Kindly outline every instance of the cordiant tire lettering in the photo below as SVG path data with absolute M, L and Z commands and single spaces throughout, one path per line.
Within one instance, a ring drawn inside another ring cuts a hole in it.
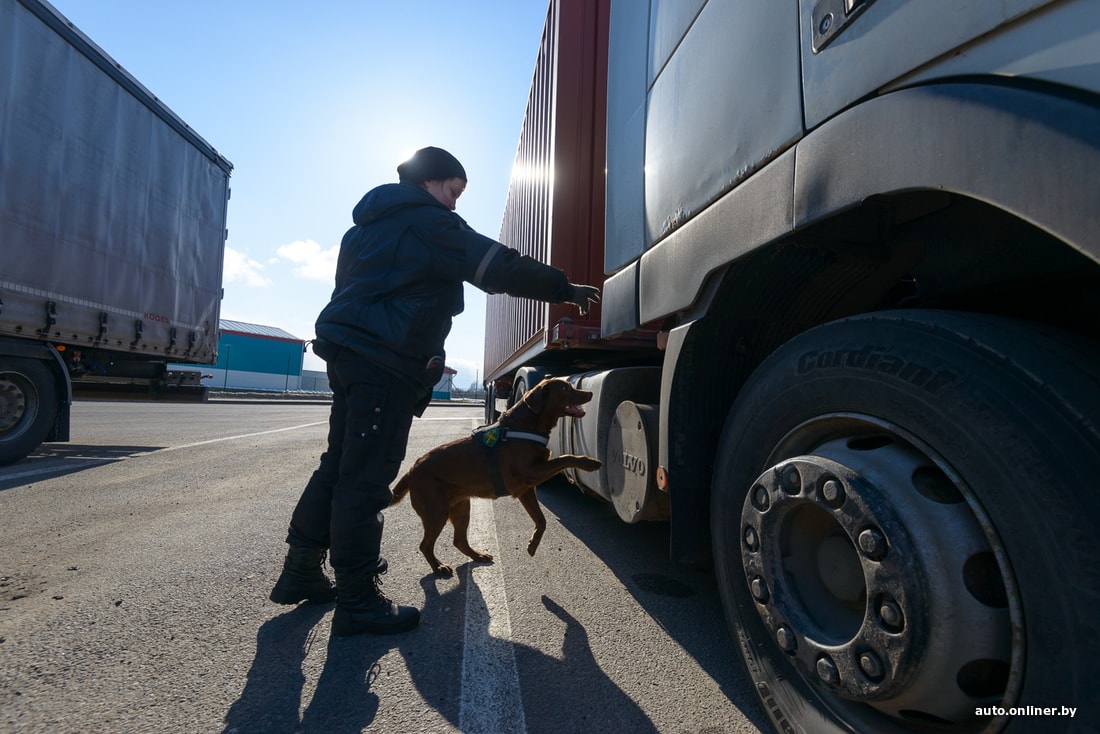
M 857 350 L 843 349 L 823 351 L 811 350 L 800 355 L 797 362 L 796 372 L 800 375 L 807 375 L 815 370 L 844 367 L 867 370 L 895 376 L 934 395 L 946 387 L 960 382 L 960 377 L 949 370 L 941 369 L 937 370 L 889 353 L 887 349 L 871 345 L 867 345 Z

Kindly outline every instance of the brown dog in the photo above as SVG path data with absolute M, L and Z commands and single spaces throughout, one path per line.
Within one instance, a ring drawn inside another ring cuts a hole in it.
M 423 522 L 424 536 L 419 547 L 435 574 L 451 576 L 454 570 L 435 556 L 434 545 L 449 518 L 454 528 L 454 547 L 475 561 L 492 561 L 492 555 L 472 549 L 467 539 L 470 516 L 470 497 L 493 498 L 509 495 L 519 499 L 536 526 L 526 549 L 531 556 L 535 553 L 546 527 L 546 521 L 536 496 L 535 487 L 568 468 L 595 472 L 601 465 L 601 461 L 587 456 L 565 455 L 551 460 L 546 444 L 551 430 L 562 416 L 584 416 L 581 406 L 592 398 L 592 393 L 576 389 L 563 379 L 545 379 L 529 391 L 491 427 L 433 449 L 417 460 L 411 468 L 395 485 L 392 507 L 410 493 L 412 506 Z

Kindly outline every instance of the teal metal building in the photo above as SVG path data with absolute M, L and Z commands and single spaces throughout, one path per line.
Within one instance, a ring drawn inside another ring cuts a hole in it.
M 208 371 L 212 376 L 208 383 L 208 387 L 246 389 L 272 391 L 300 390 L 305 345 L 305 341 L 279 328 L 223 319 L 220 323 L 220 334 L 217 363 Z

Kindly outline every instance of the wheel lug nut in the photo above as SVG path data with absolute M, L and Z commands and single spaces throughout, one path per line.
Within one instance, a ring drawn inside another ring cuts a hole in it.
M 821 681 L 830 686 L 834 687 L 839 685 L 840 679 L 839 672 L 833 660 L 827 656 L 823 656 L 817 660 L 816 669 L 818 675 Z
M 859 666 L 871 681 L 881 681 L 885 673 L 882 662 L 875 653 L 869 651 L 862 653 L 859 657 Z
M 753 492 L 753 496 L 752 501 L 755 508 L 761 512 L 767 511 L 770 505 L 770 497 L 767 489 L 763 486 L 757 485 Z
M 827 503 L 834 507 L 838 507 L 844 502 L 845 496 L 843 487 L 840 482 L 834 479 L 828 479 L 822 486 L 821 492 L 822 496 Z
M 880 605 L 879 612 L 879 616 L 884 626 L 891 631 L 898 631 L 903 627 L 904 619 L 903 613 L 897 603 L 891 600 L 886 600 Z
M 769 591 L 766 583 L 762 577 L 756 576 L 750 582 L 750 590 L 754 599 L 761 603 L 766 603 L 769 597 Z
M 886 553 L 887 549 L 887 542 L 881 531 L 876 528 L 869 528 L 862 531 L 858 537 L 858 543 L 860 548 L 864 555 L 873 560 L 881 559 Z
M 759 537 L 756 531 L 751 525 L 745 528 L 743 537 L 746 547 L 751 551 L 755 552 L 759 547 Z
M 795 495 L 801 491 L 802 483 L 801 474 L 796 466 L 790 465 L 783 469 L 780 477 L 780 481 L 782 489 L 789 494 Z
M 789 627 L 785 626 L 780 626 L 776 632 L 776 639 L 781 649 L 787 652 L 794 652 L 797 646 L 797 640 L 795 635 Z

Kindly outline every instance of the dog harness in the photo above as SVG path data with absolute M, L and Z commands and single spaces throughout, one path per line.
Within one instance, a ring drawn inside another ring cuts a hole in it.
M 472 435 L 487 454 L 490 479 L 493 485 L 496 497 L 502 497 L 510 495 L 504 484 L 496 454 L 494 450 L 499 444 L 512 440 L 520 440 L 534 442 L 547 447 L 550 438 L 535 433 L 513 430 L 496 423 L 475 429 Z

